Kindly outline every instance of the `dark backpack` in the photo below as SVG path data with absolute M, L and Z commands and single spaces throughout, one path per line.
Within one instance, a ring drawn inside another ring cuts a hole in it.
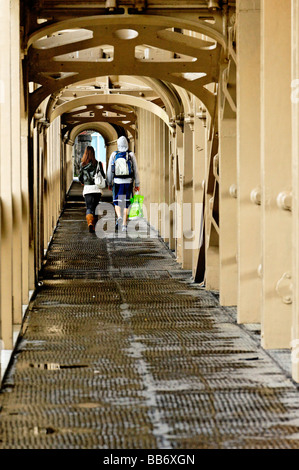
M 96 169 L 98 168 L 95 167 L 90 163 L 84 167 L 82 167 L 80 172 L 79 179 L 80 182 L 85 185 L 93 185 L 95 184 L 94 179 L 96 173 Z

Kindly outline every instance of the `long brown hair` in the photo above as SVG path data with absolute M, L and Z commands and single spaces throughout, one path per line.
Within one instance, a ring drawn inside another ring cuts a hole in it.
M 95 152 L 93 147 L 91 146 L 87 146 L 85 149 L 83 156 L 81 160 L 82 166 L 86 166 L 87 164 L 92 163 L 95 167 L 97 164 L 97 162 L 95 158 Z

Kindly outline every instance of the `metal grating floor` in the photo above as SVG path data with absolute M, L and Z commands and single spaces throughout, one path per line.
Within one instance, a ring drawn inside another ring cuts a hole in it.
M 41 274 L 42 285 L 38 288 L 27 313 L 11 367 L 4 381 L 0 395 L 0 449 L 299 449 L 299 389 L 247 332 L 236 324 L 227 310 L 219 306 L 217 296 L 191 283 L 190 272 L 183 271 L 175 261 L 172 254 L 158 238 L 100 238 L 87 232 L 82 201 L 71 200 L 78 190 L 75 183 L 70 198 L 60 219 Z

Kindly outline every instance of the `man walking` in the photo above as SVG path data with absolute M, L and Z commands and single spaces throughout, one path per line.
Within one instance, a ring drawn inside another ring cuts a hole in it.
M 135 191 L 139 191 L 140 187 L 140 182 L 136 158 L 133 152 L 130 153 L 127 138 L 121 135 L 117 141 L 117 151 L 112 153 L 109 160 L 107 175 L 108 188 L 113 189 L 113 202 L 117 218 L 115 230 L 122 230 L 122 232 L 127 232 L 127 227 L 128 209 L 130 205 L 130 200 L 133 195 L 133 185 L 135 181 Z

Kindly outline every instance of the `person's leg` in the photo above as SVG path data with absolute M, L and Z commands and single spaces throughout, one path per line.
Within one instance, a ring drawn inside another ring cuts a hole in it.
M 90 232 L 94 232 L 94 209 L 95 211 L 94 202 L 94 194 L 87 194 L 85 195 L 86 209 L 86 218 L 88 226 Z
M 97 206 L 100 201 L 101 197 L 101 193 L 91 193 L 85 195 L 86 209 L 86 218 L 89 230 L 91 233 L 94 232 L 95 228 L 95 211 Z
M 90 214 L 92 214 L 92 199 L 90 194 L 86 194 L 84 197 L 86 206 L 86 216 Z
M 122 223 L 123 227 L 121 227 L 125 230 L 126 229 L 127 213 L 127 183 L 126 185 L 125 183 L 120 185 L 119 196 L 120 204 L 120 208 L 122 216 Z
M 101 193 L 93 193 L 92 196 L 92 212 L 94 216 L 95 214 L 96 208 L 99 203 L 101 199 Z
M 123 221 L 123 225 L 125 226 L 127 225 L 128 213 L 128 208 L 125 208 L 124 211 Z
M 128 213 L 129 211 L 130 201 L 132 197 L 133 188 L 133 184 L 131 182 L 130 184 L 126 184 L 124 185 L 125 201 L 125 205 L 123 213 L 124 213 L 123 218 L 123 226 L 127 226 Z
M 119 205 L 115 205 L 115 211 L 117 219 L 116 221 L 115 230 L 117 231 L 121 229 L 123 223 L 123 219 L 121 215 L 121 207 Z
M 122 225 L 121 209 L 120 200 L 120 193 L 121 185 L 115 183 L 113 187 L 113 202 L 117 219 L 116 223 L 115 228 L 116 231 L 120 229 Z
M 96 215 L 96 209 L 101 199 L 102 195 L 101 193 L 94 193 L 93 196 L 93 201 L 92 206 L 93 212 L 92 212 L 94 216 L 94 226 L 95 226 L 98 220 L 98 215 Z
M 121 207 L 117 205 L 115 205 L 115 210 L 117 218 L 121 217 Z

